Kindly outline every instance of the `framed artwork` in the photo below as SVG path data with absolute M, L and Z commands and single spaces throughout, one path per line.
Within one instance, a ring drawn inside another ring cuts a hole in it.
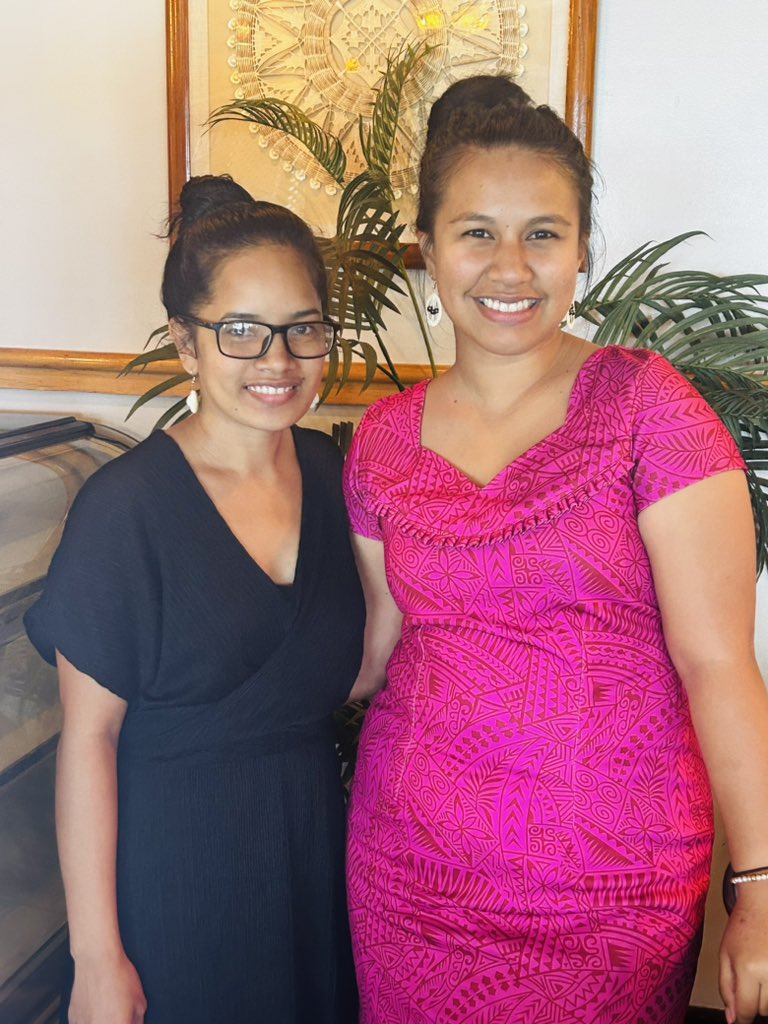
M 279 132 L 236 121 L 205 128 L 207 119 L 213 109 L 239 99 L 275 97 L 290 101 L 342 140 L 351 175 L 361 168 L 357 120 L 370 109 L 374 88 L 388 57 L 404 41 L 426 40 L 431 48 L 406 87 L 400 110 L 400 136 L 393 162 L 392 180 L 404 220 L 411 221 L 421 143 L 430 104 L 451 82 L 475 73 L 509 73 L 539 102 L 547 102 L 565 116 L 589 151 L 598 0 L 393 0 L 197 0 L 166 0 L 167 42 L 169 193 L 172 205 L 190 174 L 229 172 L 256 197 L 282 203 L 300 214 L 321 234 L 332 234 L 338 198 L 336 185 L 297 142 Z

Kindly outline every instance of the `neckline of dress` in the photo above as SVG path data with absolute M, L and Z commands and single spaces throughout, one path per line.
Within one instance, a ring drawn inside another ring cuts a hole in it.
M 478 493 L 495 489 L 512 467 L 532 456 L 539 449 L 558 437 L 569 426 L 577 407 L 587 369 L 601 354 L 609 351 L 609 347 L 600 347 L 588 355 L 577 371 L 569 396 L 563 423 L 526 449 L 499 470 L 495 476 L 482 485 L 475 481 L 444 456 L 432 449 L 422 444 L 423 417 L 427 390 L 431 380 L 425 380 L 413 388 L 412 416 L 412 424 L 415 442 L 421 457 L 439 460 L 442 465 L 449 468 L 461 481 Z
M 277 583 L 257 560 L 250 554 L 237 537 L 197 475 L 183 450 L 176 440 L 164 430 L 155 431 L 166 439 L 178 455 L 183 470 L 190 476 L 197 491 L 231 540 L 240 552 L 243 558 L 247 560 L 269 584 L 284 596 L 292 595 L 297 585 L 304 546 L 305 524 L 305 470 L 300 449 L 298 427 L 292 426 L 290 430 L 299 467 L 302 485 L 301 491 L 300 529 L 298 550 L 293 580 L 287 583 Z

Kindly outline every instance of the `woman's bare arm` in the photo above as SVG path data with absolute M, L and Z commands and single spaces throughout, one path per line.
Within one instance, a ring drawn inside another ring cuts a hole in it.
M 754 529 L 745 478 L 741 472 L 728 472 L 700 482 L 659 501 L 640 514 L 639 525 L 651 562 L 667 646 L 685 687 L 697 736 L 724 822 L 731 860 L 737 871 L 768 865 L 768 696 L 754 656 L 755 566 Z M 768 881 L 740 885 L 737 906 L 729 921 L 721 949 L 721 990 L 728 1020 L 746 1024 L 758 1013 L 768 1014 Z
M 141 1024 L 146 1006 L 139 977 L 124 952 L 118 926 L 116 893 L 117 801 L 117 745 L 127 703 L 88 677 L 56 652 L 64 720 L 57 758 L 56 821 L 60 863 L 65 889 L 72 955 L 75 962 L 75 979 L 69 1014 L 70 1024 Z
M 402 615 L 391 594 L 386 579 L 383 543 L 352 533 L 352 543 L 365 597 L 366 607 L 366 622 L 364 640 L 364 653 L 360 671 L 347 700 L 368 699 L 385 686 L 385 671 L 387 662 L 399 638 L 402 624 Z

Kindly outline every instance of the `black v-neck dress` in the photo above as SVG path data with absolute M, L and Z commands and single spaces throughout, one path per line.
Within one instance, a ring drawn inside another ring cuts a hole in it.
M 219 514 L 174 440 L 160 431 L 101 470 L 85 484 L 72 509 L 43 594 L 25 618 L 30 638 L 49 662 L 58 648 L 76 667 L 129 702 L 118 752 L 119 820 L 117 879 L 120 928 L 126 952 L 139 972 L 148 1002 L 147 1024 L 346 1024 L 357 1019 L 344 890 L 344 806 L 332 731 L 332 711 L 346 699 L 360 661 L 365 609 L 350 547 L 340 482 L 341 460 L 335 445 L 323 433 L 293 428 L 303 483 L 301 537 L 295 581 L 291 587 L 278 587 L 250 557 Z

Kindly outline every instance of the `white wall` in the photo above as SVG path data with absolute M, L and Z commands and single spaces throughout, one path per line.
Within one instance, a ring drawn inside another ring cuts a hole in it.
M 166 213 L 164 16 L 162 0 L 132 0 L 128 3 L 106 4 L 97 0 L 42 0 L 34 5 L 5 2 L 0 6 L 0 193 L 2 197 L 0 269 L 0 345 L 125 351 L 139 348 L 152 326 L 163 320 L 158 294 L 164 246 L 153 237 Z
M 164 319 L 157 295 L 165 245 L 153 237 L 166 214 L 164 20 L 162 0 L 107 4 L 91 0 L 42 0 L 33 6 L 5 3 L 0 14 L 0 105 L 2 241 L 0 248 L 0 345 L 127 351 L 139 349 L 150 329 Z M 594 157 L 604 179 L 597 215 L 605 241 L 604 269 L 641 242 L 700 227 L 712 237 L 691 244 L 673 262 L 721 273 L 768 272 L 768 205 L 765 170 L 768 165 L 768 73 L 764 50 L 768 32 L 767 0 L 644 0 L 601 0 L 595 106 Z M 0 390 L 0 408 L 79 412 L 121 426 L 129 399 Z M 714 936 L 721 926 L 715 895 L 695 1001 L 717 1006 Z M 411 327 L 399 320 L 390 325 L 397 358 L 424 361 Z M 758 638 L 764 669 L 768 667 L 768 587 L 762 586 Z M 146 432 L 154 416 L 146 413 L 127 427 Z M 442 340 L 439 361 L 449 361 L 450 349 Z

